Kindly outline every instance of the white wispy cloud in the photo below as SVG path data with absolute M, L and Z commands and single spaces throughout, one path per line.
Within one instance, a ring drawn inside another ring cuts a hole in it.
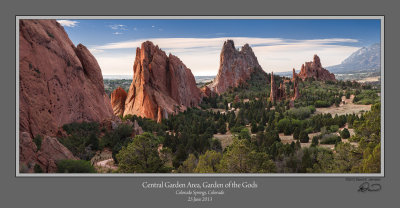
M 124 33 L 119 32 L 115 32 L 112 34 L 116 35 L 120 35 Z
M 56 21 L 62 25 L 62 26 L 67 27 L 73 27 L 77 26 L 78 22 L 79 23 L 78 21 L 68 20 L 58 20 Z
M 120 24 L 117 24 L 113 25 L 109 25 L 110 28 L 114 30 L 128 30 L 127 26 L 125 25 Z
M 213 75 L 217 74 L 219 65 L 219 56 L 223 43 L 228 39 L 234 40 L 237 49 L 247 43 L 251 46 L 260 64 L 266 72 L 275 71 L 289 71 L 293 68 L 299 69 L 305 61 L 311 61 L 314 54 L 318 54 L 324 67 L 332 65 L 338 64 L 352 53 L 359 49 L 360 47 L 346 46 L 346 44 L 358 42 L 356 39 L 346 39 L 340 38 L 322 39 L 302 40 L 275 38 L 232 37 L 223 37 L 219 38 L 162 38 L 148 39 L 167 53 L 171 53 L 177 56 L 184 62 L 187 67 L 191 69 L 194 75 Z M 96 56 L 102 69 L 104 74 L 113 74 L 117 67 L 112 63 L 117 63 L 123 61 L 128 62 L 121 71 L 128 71 L 128 75 L 133 73 L 132 67 L 135 55 L 135 49 L 140 46 L 145 39 L 138 40 L 117 42 L 96 46 L 92 46 L 90 50 L 98 50 Z M 119 53 L 119 56 L 114 56 L 115 53 Z

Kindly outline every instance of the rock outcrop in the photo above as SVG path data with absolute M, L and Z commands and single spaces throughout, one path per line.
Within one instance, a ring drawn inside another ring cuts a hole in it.
M 31 137 L 38 135 L 55 135 L 58 128 L 64 124 L 83 121 L 101 121 L 105 119 L 114 117 L 110 101 L 104 90 L 103 80 L 100 68 L 96 60 L 86 47 L 80 44 L 76 48 L 62 26 L 54 20 L 20 20 L 19 27 L 19 96 L 20 132 L 28 132 Z
M 198 105 L 202 99 L 200 90 L 197 86 L 191 70 L 186 67 L 179 58 L 170 54 L 168 56 L 150 41 L 145 41 L 136 51 L 136 56 L 133 68 L 134 72 L 134 76 L 125 103 L 124 115 L 132 114 L 148 118 L 159 121 L 171 114 L 184 110 L 188 107 L 193 107 Z
M 301 66 L 301 70 L 299 74 L 297 75 L 303 80 L 304 80 L 308 78 L 313 78 L 317 80 L 326 81 L 336 81 L 335 76 L 334 74 L 329 72 L 329 71 L 322 67 L 322 65 L 320 61 L 320 58 L 316 55 L 315 54 L 312 62 L 306 62 Z
M 211 97 L 215 95 L 216 94 L 212 91 L 211 90 L 208 86 L 204 86 L 201 88 L 202 96 L 203 97 Z
M 57 161 L 66 159 L 73 160 L 78 159 L 64 146 L 55 138 L 53 137 L 46 136 L 41 143 L 40 149 L 38 150 L 36 145 L 33 141 L 32 138 L 28 132 L 22 132 L 19 139 L 20 144 L 19 147 L 19 153 L 20 171 L 21 173 L 25 172 L 32 173 L 35 165 L 39 165 L 44 173 L 55 172 L 57 171 Z
M 286 93 L 285 86 L 282 82 L 278 88 L 275 82 L 275 80 L 273 72 L 271 72 L 271 84 L 270 101 L 273 102 L 280 101 L 284 99 L 286 99 Z
M 126 92 L 123 88 L 119 87 L 118 88 L 114 90 L 111 94 L 111 103 L 114 114 L 114 115 L 118 116 L 122 116 L 124 112 L 125 106 L 125 101 L 127 97 L 127 93 Z
M 246 44 L 242 47 L 240 51 L 236 50 L 233 40 L 227 40 L 224 44 L 222 50 L 220 54 L 220 65 L 218 73 L 216 77 L 213 82 L 208 86 L 212 91 L 216 93 L 221 94 L 225 92 L 230 88 L 238 87 L 241 84 L 246 84 L 246 81 L 250 79 L 253 72 L 258 71 L 265 73 L 260 66 L 256 57 L 250 46 Z
M 293 77 L 291 81 L 292 81 L 293 87 L 293 96 L 290 98 L 290 95 L 286 94 L 286 84 L 289 84 L 290 86 L 290 79 L 286 79 L 281 82 L 279 87 L 278 88 L 275 82 L 275 78 L 273 74 L 273 72 L 271 72 L 271 86 L 270 101 L 273 102 L 280 101 L 288 99 L 291 99 L 291 102 L 300 98 L 299 88 L 298 84 L 299 80 L 298 76 L 295 72 L 295 69 L 293 69 Z

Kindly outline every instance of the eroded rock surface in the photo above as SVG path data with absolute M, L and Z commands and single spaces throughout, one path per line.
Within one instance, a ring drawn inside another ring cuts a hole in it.
M 19 93 L 20 131 L 29 133 L 31 137 L 38 135 L 47 135 L 52 136 L 56 134 L 59 127 L 72 122 L 89 121 L 100 121 L 114 117 L 110 101 L 104 90 L 103 80 L 100 68 L 96 60 L 86 47 L 80 44 L 75 47 L 62 26 L 54 20 L 20 20 L 19 41 Z
M 136 56 L 133 69 L 134 75 L 125 103 L 124 115 L 136 115 L 152 119 L 160 122 L 163 118 L 167 118 L 169 114 L 173 114 L 184 110 L 188 107 L 193 107 L 198 105 L 202 98 L 200 89 L 196 85 L 194 77 L 190 69 L 185 66 L 180 59 L 173 55 L 168 56 L 160 48 L 149 41 L 145 41 L 136 51 Z
M 210 90 L 216 93 L 221 94 L 225 92 L 230 88 L 238 87 L 241 84 L 246 84 L 247 80 L 251 79 L 251 74 L 256 71 L 260 71 L 265 74 L 258 62 L 257 58 L 254 53 L 250 46 L 246 44 L 242 47 L 240 51 L 236 49 L 233 40 L 227 40 L 224 44 L 220 54 L 220 65 L 218 73 L 216 77 L 213 82 L 209 86 Z
M 335 75 L 324 68 L 322 66 L 320 59 L 317 55 L 314 55 L 313 61 L 311 62 L 306 62 L 301 66 L 301 70 L 297 77 L 299 77 L 303 80 L 307 79 L 308 78 L 313 78 L 317 80 L 326 81 L 336 81 L 335 76 Z
M 116 88 L 111 94 L 111 103 L 113 110 L 113 111 L 116 116 L 120 116 L 123 115 L 125 107 L 125 101 L 127 97 L 127 94 L 125 90 L 120 87 Z

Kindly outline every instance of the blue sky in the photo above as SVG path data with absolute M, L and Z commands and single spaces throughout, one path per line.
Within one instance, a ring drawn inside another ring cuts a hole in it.
M 71 19 L 73 20 L 58 20 L 64 27 L 74 44 L 82 43 L 90 49 L 98 61 L 104 75 L 125 74 L 134 74 L 132 69 L 136 50 L 144 40 L 151 40 L 167 53 L 171 53 L 178 56 L 195 75 L 217 75 L 219 64 L 219 55 L 223 42 L 227 39 L 233 39 L 237 48 L 249 43 L 256 55 L 260 64 L 265 71 L 289 71 L 293 68 L 299 70 L 301 64 L 312 59 L 313 54 L 319 54 L 323 66 L 328 66 L 338 64 L 361 47 L 380 42 L 380 20 L 363 19 L 321 20 L 241 20 L 131 20 L 109 20 L 105 19 L 89 20 Z

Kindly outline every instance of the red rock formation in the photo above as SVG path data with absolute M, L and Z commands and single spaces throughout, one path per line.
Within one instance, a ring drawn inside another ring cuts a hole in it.
M 329 72 L 329 71 L 322 67 L 322 65 L 320 61 L 320 58 L 316 55 L 315 54 L 312 62 L 306 62 L 306 63 L 302 65 L 300 73 L 297 75 L 303 80 L 305 80 L 307 78 L 313 78 L 317 80 L 328 81 L 336 81 L 335 76 L 334 74 Z
M 111 104 L 113 109 L 114 115 L 119 116 L 123 115 L 125 107 L 125 102 L 127 95 L 126 91 L 123 88 L 119 87 L 118 88 L 114 90 L 111 94 Z
M 154 46 L 152 42 L 146 40 L 136 51 L 136 56 L 133 69 L 134 73 L 133 81 L 130 87 L 125 104 L 124 115 L 132 114 L 156 120 L 164 119 L 169 114 L 184 110 L 188 107 L 197 106 L 202 99 L 200 89 L 197 88 L 195 80 L 191 70 L 186 67 L 176 56 L 171 55 L 167 56 L 158 46 Z
M 297 77 L 297 75 L 294 68 L 293 67 L 293 72 L 292 79 L 293 83 L 296 79 Z
M 278 97 L 282 99 L 286 98 L 286 91 L 285 86 L 286 86 L 285 84 L 281 82 L 280 85 L 279 89 L 278 90 Z
M 276 85 L 274 77 L 273 72 L 271 72 L 271 86 L 270 101 L 273 102 L 274 102 L 286 99 L 286 91 L 285 87 L 286 85 L 284 83 L 280 83 L 280 85 L 278 88 Z
M 256 57 L 250 46 L 246 44 L 242 47 L 241 51 L 236 50 L 233 40 L 227 40 L 224 44 L 222 50 L 220 54 L 220 65 L 218 73 L 216 77 L 213 82 L 209 86 L 211 90 L 219 94 L 226 92 L 229 88 L 233 87 L 237 87 L 241 84 L 245 84 L 247 80 L 251 78 L 251 74 L 256 71 L 260 72 L 265 73 L 262 69 L 258 62 Z
M 68 159 L 73 160 L 77 159 L 72 153 L 55 138 L 47 136 L 42 141 L 40 150 L 37 150 L 37 146 L 32 140 L 31 135 L 27 132 L 22 132 L 20 136 L 20 148 L 19 152 L 20 170 L 22 172 L 33 172 L 33 168 L 35 164 L 39 165 L 44 173 L 51 172 L 56 172 L 57 168 L 56 161 Z
M 83 121 L 101 121 L 105 119 L 114 117 L 108 96 L 105 94 L 101 70 L 96 60 L 86 47 L 80 44 L 76 48 L 61 25 L 54 20 L 20 20 L 19 25 L 19 95 L 20 131 L 29 133 L 31 137 L 38 135 L 56 135 L 58 127 L 68 123 Z
M 300 95 L 298 85 L 298 77 L 296 73 L 295 74 L 295 70 L 293 67 L 293 79 L 292 77 L 293 85 L 293 89 L 294 93 L 292 99 L 292 100 L 296 100 L 300 98 Z
M 212 91 L 211 90 L 208 86 L 204 86 L 202 88 L 201 87 L 202 97 L 210 97 L 215 95 L 216 94 Z

